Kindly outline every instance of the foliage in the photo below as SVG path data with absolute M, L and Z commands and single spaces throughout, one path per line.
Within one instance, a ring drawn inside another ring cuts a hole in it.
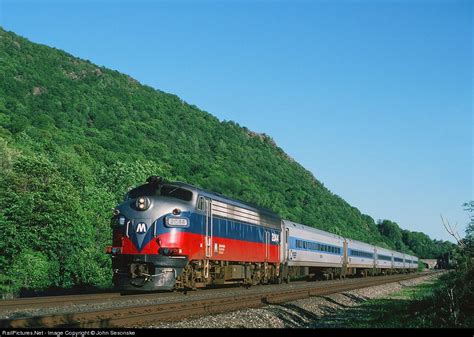
M 439 244 L 427 238 L 420 248 L 416 245 L 416 236 L 406 242 L 395 232 L 379 232 L 374 220 L 329 191 L 309 172 L 285 154 L 268 135 L 255 133 L 230 121 L 222 121 L 173 95 L 140 84 L 128 76 L 74 57 L 60 50 L 36 44 L 0 28 L 0 182 L 0 251 L 1 291 L 17 291 L 23 287 L 68 287 L 86 285 L 105 287 L 110 284 L 111 273 L 109 260 L 102 250 L 110 241 L 109 217 L 112 209 L 123 197 L 128 188 L 143 182 L 148 175 L 160 175 L 171 180 L 180 180 L 275 210 L 283 217 L 356 239 L 417 254 L 419 248 L 429 258 Z M 38 273 L 54 273 L 54 277 L 45 277 L 43 284 L 24 279 L 9 271 L 12 265 L 18 266 L 32 258 L 38 266 Z
M 469 213 L 470 221 L 467 227 L 465 239 L 460 242 L 457 248 L 454 252 L 454 258 L 456 262 L 456 267 L 455 271 L 443 276 L 435 289 L 432 304 L 435 319 L 441 326 L 450 327 L 474 327 L 474 243 L 472 239 L 474 220 L 474 200 L 464 204 L 465 210 Z
M 471 201 L 462 205 L 466 208 L 465 209 L 469 214 L 469 218 L 470 220 L 466 229 L 466 234 L 464 239 L 464 243 L 466 246 L 471 256 L 474 256 L 474 201 L 471 200 Z

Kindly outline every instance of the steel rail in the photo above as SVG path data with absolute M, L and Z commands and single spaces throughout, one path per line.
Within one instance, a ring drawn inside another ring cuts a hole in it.
M 148 323 L 166 321 L 174 321 L 189 317 L 220 313 L 246 308 L 252 308 L 270 304 L 276 304 L 316 296 L 324 295 L 400 281 L 416 278 L 427 275 L 427 273 L 415 273 L 417 274 L 383 276 L 359 279 L 352 279 L 348 281 L 340 281 L 331 284 L 317 283 L 313 286 L 299 289 L 267 291 L 257 294 L 248 294 L 229 296 L 200 300 L 192 300 L 184 299 L 179 302 L 126 307 L 85 312 L 60 314 L 0 320 L 0 328 L 32 328 L 36 327 L 49 328 L 67 327 L 84 328 L 136 327 Z
M 99 293 L 97 294 L 67 295 L 51 296 L 32 297 L 20 298 L 8 300 L 0 300 L 0 312 L 2 311 L 14 309 L 45 307 L 57 305 L 67 305 L 79 303 L 88 303 L 107 300 L 117 298 L 121 296 L 120 293 Z

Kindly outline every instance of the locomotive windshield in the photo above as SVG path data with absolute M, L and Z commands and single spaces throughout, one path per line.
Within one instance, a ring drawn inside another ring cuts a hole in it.
M 176 186 L 166 185 L 161 186 L 161 189 L 159 188 L 160 186 L 156 184 L 144 184 L 128 192 L 127 199 L 135 199 L 142 196 L 158 196 L 158 195 L 175 198 L 186 201 L 192 201 L 192 192 L 186 189 L 181 188 Z
M 191 201 L 192 199 L 192 192 L 188 190 L 174 186 L 164 185 L 161 189 L 161 196 L 173 197 L 174 198 L 180 199 L 186 201 Z

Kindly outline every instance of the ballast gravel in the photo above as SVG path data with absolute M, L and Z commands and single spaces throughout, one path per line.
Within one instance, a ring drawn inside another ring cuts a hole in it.
M 311 282 L 292 282 L 291 284 L 256 286 L 246 289 L 242 287 L 226 287 L 193 291 L 189 291 L 186 295 L 181 292 L 171 292 L 155 293 L 143 295 L 126 295 L 118 298 L 116 297 L 98 302 L 90 303 L 71 303 L 66 305 L 52 306 L 46 306 L 42 308 L 17 308 L 0 312 L 0 319 L 11 319 L 49 315 L 87 312 L 118 308 L 169 303 L 177 303 L 183 301 L 183 297 L 189 300 L 199 300 L 237 295 L 236 296 L 240 295 L 244 292 L 251 294 L 274 291 L 278 289 L 283 289 L 288 290 L 305 288 L 313 286 Z M 325 281 L 329 284 L 339 281 Z
M 314 323 L 325 316 L 334 314 L 342 310 L 359 305 L 368 300 L 377 298 L 388 297 L 393 293 L 398 291 L 405 287 L 415 286 L 427 282 L 432 281 L 440 276 L 439 273 L 408 280 L 396 282 L 334 294 L 323 296 L 319 296 L 276 305 L 270 305 L 260 308 L 245 309 L 227 313 L 198 317 L 200 318 L 186 319 L 178 322 L 160 323 L 140 327 L 144 328 L 306 328 L 314 326 Z

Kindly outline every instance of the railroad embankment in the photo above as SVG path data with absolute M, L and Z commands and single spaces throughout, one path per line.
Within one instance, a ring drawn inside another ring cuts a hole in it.
M 288 328 L 351 327 L 386 327 L 391 326 L 406 327 L 406 318 L 414 314 L 405 310 L 418 307 L 412 304 L 417 302 L 422 294 L 426 294 L 433 285 L 437 282 L 442 273 L 436 273 L 417 278 L 323 296 L 318 296 L 286 303 L 266 306 L 262 308 L 245 309 L 228 313 L 185 320 L 179 322 L 151 325 L 146 327 L 159 328 Z M 398 326 L 394 323 L 398 321 Z
M 165 322 L 187 322 L 186 319 L 201 317 L 207 321 L 209 317 L 220 317 L 219 314 L 235 312 L 239 310 L 281 305 L 290 302 L 310 298 L 326 298 L 331 294 L 345 293 L 357 289 L 371 288 L 377 285 L 390 284 L 428 276 L 427 272 L 418 274 L 382 276 L 319 282 L 301 281 L 289 284 L 277 284 L 253 287 L 248 289 L 242 287 L 222 288 L 186 293 L 172 293 L 138 294 L 127 296 L 120 296 L 114 293 L 77 296 L 67 296 L 17 299 L 1 303 L 0 312 L 0 327 L 5 328 L 42 327 L 103 327 L 142 327 Z M 223 325 L 219 327 L 227 327 L 226 318 L 223 318 Z

